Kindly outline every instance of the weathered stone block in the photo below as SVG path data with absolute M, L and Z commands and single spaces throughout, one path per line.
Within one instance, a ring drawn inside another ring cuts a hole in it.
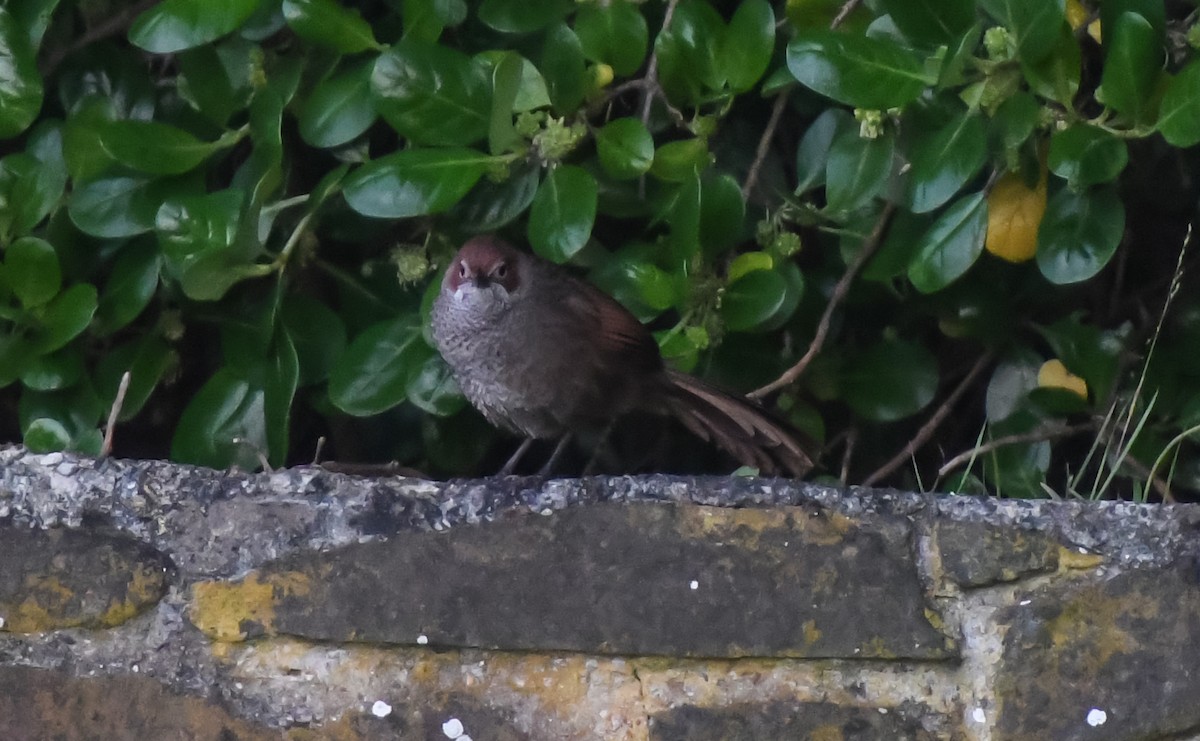
M 943 521 L 937 524 L 935 531 L 941 566 L 946 577 L 963 587 L 979 587 L 1001 582 L 1013 581 L 1031 573 L 1051 571 L 1057 568 L 1060 546 L 1045 533 L 1007 528 L 972 522 Z
M 155 603 L 166 593 L 170 562 L 155 550 L 131 538 L 88 531 L 66 529 L 34 530 L 0 526 L 0 616 L 3 620 L 3 629 L 12 632 L 36 632 L 71 627 L 109 627 L 122 623 Z
M 919 579 L 907 521 L 892 517 L 853 518 L 795 507 L 764 510 L 652 504 L 584 506 L 543 516 L 525 515 L 439 533 L 408 533 L 395 538 L 279 560 L 235 583 L 203 582 L 195 586 L 192 620 L 205 631 L 224 640 L 279 633 L 314 639 L 500 648 L 507 650 L 568 650 L 603 653 L 721 657 L 760 656 L 941 659 L 955 656 L 953 642 L 934 627 Z
M 652 741 L 751 741 L 759 739 L 811 739 L 817 741 L 934 741 L 935 735 L 923 729 L 915 719 L 883 708 L 838 705 L 830 703 L 776 703 L 765 704 L 742 704 L 719 708 L 684 706 L 653 716 L 650 727 Z

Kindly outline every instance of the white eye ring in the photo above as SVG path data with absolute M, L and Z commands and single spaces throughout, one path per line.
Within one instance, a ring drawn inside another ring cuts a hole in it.
M 467 269 L 464 263 L 460 263 L 458 273 L 460 278 L 467 278 Z
M 506 263 L 501 263 L 494 269 L 494 275 L 498 278 L 503 280 L 506 276 L 508 271 Z

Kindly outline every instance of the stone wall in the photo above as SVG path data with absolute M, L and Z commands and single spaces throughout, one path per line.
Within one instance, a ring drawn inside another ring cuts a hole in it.
M 0 739 L 487 739 L 1180 739 L 1200 735 L 1200 512 L 1195 508 L 942 497 L 868 489 L 839 490 L 778 480 L 652 477 L 541 481 L 525 479 L 439 483 L 407 479 L 366 480 L 310 468 L 247 476 L 150 462 L 94 460 L 8 448 L 0 457 Z

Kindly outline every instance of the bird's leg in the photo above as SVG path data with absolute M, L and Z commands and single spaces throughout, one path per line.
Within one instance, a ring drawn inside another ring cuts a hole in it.
M 534 441 L 533 437 L 527 437 L 520 445 L 500 470 L 497 475 L 502 476 L 507 476 L 512 474 L 517 465 Z
M 573 435 L 569 432 L 564 434 L 557 444 L 550 457 L 538 472 L 538 476 L 548 476 L 552 471 L 566 449 Z
M 593 449 L 593 452 L 581 475 L 586 476 L 592 475 L 598 462 L 605 445 L 612 432 L 616 422 L 615 418 L 603 429 L 598 438 Z

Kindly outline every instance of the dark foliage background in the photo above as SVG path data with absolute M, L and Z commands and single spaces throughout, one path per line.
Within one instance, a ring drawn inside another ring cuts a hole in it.
M 0 368 L 3 437 L 40 449 L 100 450 L 123 373 L 130 373 L 111 452 L 220 466 L 304 463 L 316 455 L 346 461 L 398 461 L 441 476 L 490 472 L 514 443 L 493 433 L 464 403 L 422 329 L 440 270 L 466 235 L 493 230 L 551 260 L 572 264 L 648 323 L 673 364 L 760 397 L 824 445 L 824 475 L 849 481 L 1027 496 L 1191 497 L 1200 487 L 1194 432 L 1200 422 L 1200 298 L 1192 287 L 1189 224 L 1196 218 L 1200 83 L 1195 3 L 1154 0 L 1036 0 L 652 2 L 544 0 L 179 0 L 134 4 L 101 0 L 11 0 L 0 9 Z M 619 439 L 610 469 L 728 470 L 732 467 L 666 428 L 636 423 Z

